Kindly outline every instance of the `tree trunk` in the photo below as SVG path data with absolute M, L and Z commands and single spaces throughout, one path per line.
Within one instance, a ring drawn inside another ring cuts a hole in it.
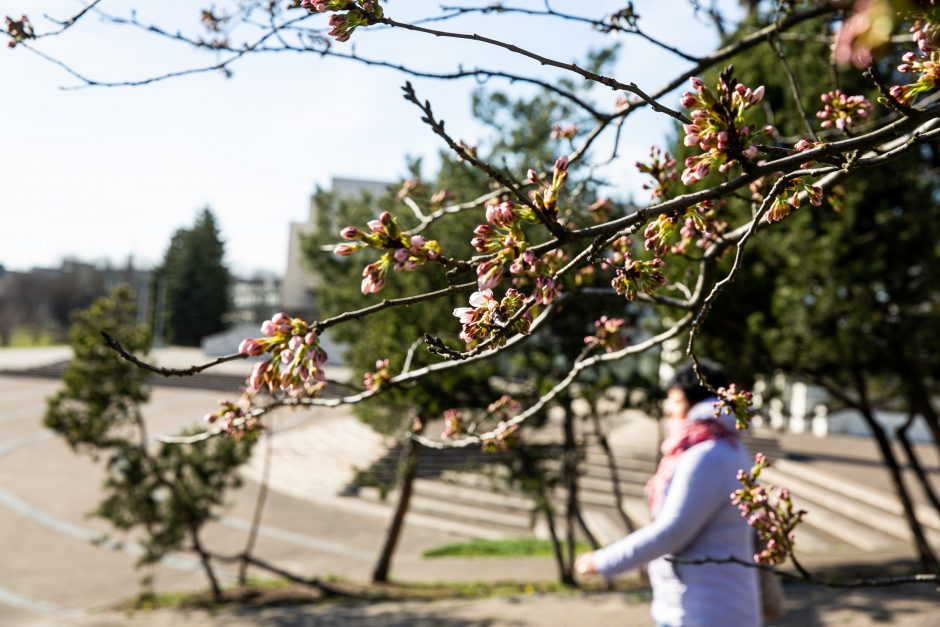
M 896 436 L 903 448 L 911 466 L 921 485 L 922 490 L 938 514 L 940 516 L 940 500 L 930 484 L 929 478 L 921 465 L 914 448 L 908 437 L 907 433 L 908 429 L 912 426 L 916 417 L 916 408 L 913 402 L 909 408 L 909 414 L 907 419 L 904 424 L 895 431 Z
M 587 525 L 580 505 L 578 479 L 578 450 L 575 431 L 574 418 L 569 402 L 566 408 L 564 427 L 565 432 L 563 466 L 567 494 L 568 496 L 567 503 L 569 523 L 569 527 L 574 527 L 572 523 L 576 522 L 595 551 L 601 546 Z M 576 547 L 573 530 L 569 530 L 569 566 L 573 573 Z
M 605 434 L 602 429 L 600 423 L 600 419 L 596 411 L 592 409 L 591 416 L 594 425 L 595 435 L 601 447 L 605 454 L 609 471 L 611 476 L 612 487 L 615 498 L 615 504 L 618 514 L 628 533 L 633 533 L 636 529 L 636 525 L 623 508 L 623 495 L 621 489 L 619 477 L 619 472 L 614 455 Z
M 568 570 L 564 556 L 562 547 L 555 524 L 553 507 L 545 484 L 542 472 L 535 460 L 529 455 L 523 444 L 516 451 L 521 463 L 521 473 L 524 485 L 526 479 L 531 480 L 535 487 L 535 493 L 536 509 L 545 515 L 550 540 L 558 569 L 559 579 L 563 585 L 574 586 L 575 582 L 572 571 Z
M 401 477 L 399 499 L 387 532 L 385 541 L 377 563 L 373 571 L 372 578 L 373 583 L 387 582 L 392 559 L 398 542 L 407 512 L 409 508 L 421 445 L 409 436 L 405 442 L 401 467 Z
M 921 523 L 917 520 L 912 501 L 903 480 L 901 470 L 890 444 L 885 431 L 875 419 L 874 411 L 868 399 L 867 388 L 863 374 L 857 369 L 853 371 L 853 376 L 859 401 L 856 405 L 872 432 L 889 472 L 896 493 L 902 504 L 905 519 L 908 524 L 914 540 L 914 547 L 924 568 L 932 570 L 936 567 L 937 561 L 926 539 Z
M 193 548 L 199 556 L 200 560 L 210 584 L 210 588 L 215 601 L 220 601 L 222 597 L 222 591 L 216 575 L 212 566 L 210 556 L 201 544 L 198 527 L 194 525 L 190 525 L 190 532 Z
M 256 500 L 251 525 L 238 572 L 238 583 L 241 587 L 247 584 L 247 572 L 249 561 L 255 546 L 268 491 L 272 459 L 273 437 L 273 421 L 271 422 L 271 430 L 265 434 L 265 442 L 262 475 Z
M 934 440 L 936 446 L 940 451 L 940 418 L 934 408 L 929 389 L 924 385 L 924 381 L 917 372 L 915 372 L 905 377 L 910 387 L 914 403 L 920 410 L 923 415 Z

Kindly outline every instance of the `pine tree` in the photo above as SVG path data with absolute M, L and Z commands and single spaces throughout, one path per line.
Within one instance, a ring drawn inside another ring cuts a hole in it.
M 230 275 L 224 263 L 224 244 L 221 239 L 215 217 L 209 208 L 204 208 L 191 228 L 178 230 L 174 235 L 158 273 L 157 284 L 157 302 L 163 305 L 165 340 L 170 343 L 195 347 L 206 336 L 225 329 L 224 315 L 229 309 Z

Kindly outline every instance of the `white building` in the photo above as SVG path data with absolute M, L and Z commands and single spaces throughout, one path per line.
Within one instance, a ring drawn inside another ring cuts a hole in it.
M 301 223 L 291 223 L 287 265 L 282 286 L 282 302 L 284 311 L 292 315 L 309 315 L 316 312 L 315 291 L 318 280 L 316 276 L 310 272 L 303 258 L 302 245 L 302 237 L 314 233 L 316 226 L 318 208 L 312 195 L 310 202 L 308 221 Z M 342 198 L 355 198 L 364 193 L 379 195 L 386 192 L 391 183 L 347 178 L 334 177 L 331 182 L 331 192 Z

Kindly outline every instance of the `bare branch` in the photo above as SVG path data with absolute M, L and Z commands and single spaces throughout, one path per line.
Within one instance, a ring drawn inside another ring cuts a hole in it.
M 220 357 L 210 362 L 185 368 L 168 368 L 156 366 L 143 361 L 125 349 L 122 344 L 105 331 L 101 330 L 100 333 L 108 347 L 113 350 L 125 360 L 143 369 L 165 377 L 178 376 L 191 376 L 208 369 L 226 362 L 235 361 L 247 358 L 247 355 L 236 353 Z

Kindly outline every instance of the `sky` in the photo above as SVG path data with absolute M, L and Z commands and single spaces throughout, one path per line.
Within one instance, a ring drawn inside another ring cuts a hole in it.
M 238 274 L 282 273 L 286 266 L 289 223 L 307 219 L 310 193 L 336 176 L 395 181 L 405 176 L 406 156 L 422 157 L 430 174 L 444 145 L 421 121 L 417 109 L 399 96 L 401 83 L 411 79 L 420 97 L 429 99 L 451 133 L 471 144 L 485 143 L 493 134 L 473 119 L 469 105 L 475 79 L 445 82 L 407 77 L 395 71 L 310 55 L 248 56 L 233 66 L 232 78 L 209 72 L 138 87 L 69 89 L 79 83 L 67 73 L 24 48 L 0 48 L 0 119 L 4 125 L 0 158 L 0 264 L 15 270 L 58 265 L 64 257 L 124 264 L 129 256 L 144 267 L 160 262 L 173 231 L 191 224 L 200 208 L 211 205 L 220 225 L 229 266 Z M 586 51 L 620 41 L 622 46 L 614 77 L 652 91 L 690 65 L 630 35 L 601 35 L 588 26 L 542 18 L 491 14 L 469 16 L 436 25 L 442 29 L 486 34 L 563 61 L 583 60 Z M 64 60 L 83 74 L 99 80 L 133 80 L 211 63 L 215 57 L 129 27 L 110 24 L 91 14 L 62 36 L 35 42 L 40 51 Z M 395 29 L 360 29 L 342 48 L 434 72 L 476 67 L 523 73 L 556 81 L 561 72 L 545 70 L 535 62 L 477 42 L 452 41 Z M 638 0 L 634 2 L 643 29 L 696 55 L 715 48 L 718 38 L 705 18 L 693 17 L 686 0 Z M 647 109 L 631 117 L 623 130 L 620 160 L 600 172 L 611 182 L 609 196 L 639 195 L 641 178 L 632 165 L 655 143 L 663 144 L 674 122 Z M 112 15 L 127 16 L 134 7 L 140 21 L 199 35 L 199 4 L 186 0 L 139 1 L 103 0 L 98 7 Z M 597 17 L 623 8 L 623 0 L 553 0 L 555 10 Z M 438 2 L 393 0 L 384 3 L 388 15 L 405 22 L 439 13 Z M 29 15 L 40 31 L 49 29 L 34 0 L 0 0 L 0 15 Z M 77 0 L 46 0 L 41 12 L 64 20 L 82 6 Z M 611 109 L 617 94 L 600 88 L 595 94 L 603 109 Z M 514 0 L 505 5 L 542 9 L 542 1 Z M 667 96 L 664 103 L 676 108 L 680 90 Z M 466 0 L 464 6 L 485 6 L 493 2 Z M 492 87 L 519 89 L 494 79 Z

